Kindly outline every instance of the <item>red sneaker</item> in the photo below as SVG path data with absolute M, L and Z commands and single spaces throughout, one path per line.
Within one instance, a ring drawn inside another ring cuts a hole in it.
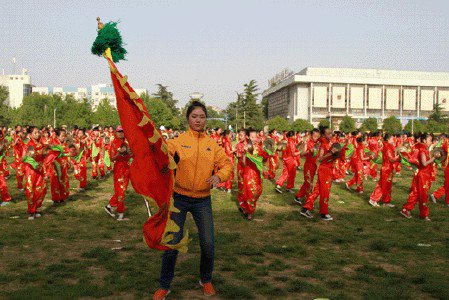
M 400 213 L 405 217 L 409 219 L 410 218 L 412 218 L 410 211 L 406 210 L 407 209 L 402 209 Z
M 171 291 L 169 290 L 162 289 L 158 289 L 154 294 L 153 296 L 153 300 L 164 300 Z
M 204 283 L 204 284 L 200 281 L 199 283 L 203 289 L 203 292 L 204 296 L 208 297 L 212 296 L 216 294 L 216 292 L 211 282 L 207 283 Z

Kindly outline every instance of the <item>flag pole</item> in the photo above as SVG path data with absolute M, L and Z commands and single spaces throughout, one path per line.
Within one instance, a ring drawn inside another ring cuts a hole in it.
M 143 199 L 145 203 L 148 214 L 149 217 L 153 216 L 152 215 L 148 202 L 144 197 Z

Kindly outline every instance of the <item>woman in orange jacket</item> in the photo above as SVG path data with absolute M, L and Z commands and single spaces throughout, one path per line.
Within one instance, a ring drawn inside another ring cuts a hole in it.
M 175 139 L 168 141 L 169 152 L 177 164 L 174 189 L 174 206 L 180 211 L 171 215 L 172 220 L 181 228 L 178 232 L 173 233 L 174 237 L 171 243 L 176 244 L 180 242 L 183 236 L 184 226 L 187 214 L 191 213 L 198 229 L 201 251 L 200 274 L 200 281 L 205 297 L 214 295 L 215 291 L 211 282 L 214 262 L 214 233 L 213 216 L 211 202 L 211 188 L 229 179 L 233 171 L 233 167 L 223 148 L 207 135 L 204 130 L 206 125 L 207 113 L 206 106 L 195 100 L 188 108 L 186 115 L 190 129 Z M 177 250 L 168 250 L 163 253 L 160 281 L 160 288 L 155 292 L 153 299 L 164 299 L 170 293 L 169 288 L 174 275 L 174 271 L 178 252 Z M 213 173 L 215 164 L 220 169 Z

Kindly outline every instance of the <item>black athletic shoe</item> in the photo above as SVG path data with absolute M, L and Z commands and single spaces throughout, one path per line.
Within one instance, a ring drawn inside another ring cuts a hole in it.
M 249 215 L 245 213 L 243 209 L 239 207 L 239 211 L 246 219 L 248 216 Z
M 330 214 L 321 214 L 321 219 L 325 221 L 332 221 L 333 219 Z
M 298 197 L 296 197 L 295 196 L 294 201 L 300 205 L 302 205 L 302 199 Z
M 308 210 L 304 208 L 302 208 L 300 214 L 305 217 L 309 219 L 313 218 L 313 217 L 312 213 Z
M 282 194 L 283 193 L 281 187 L 276 186 L 275 189 L 278 193 Z
M 112 217 L 115 217 L 115 214 L 113 212 L 111 207 L 105 206 L 104 207 L 105 211 Z

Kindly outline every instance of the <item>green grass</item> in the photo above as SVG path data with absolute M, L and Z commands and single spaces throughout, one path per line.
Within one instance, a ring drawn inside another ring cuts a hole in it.
M 300 216 L 298 206 L 294 204 L 292 194 L 278 194 L 274 192 L 274 182 L 264 181 L 264 193 L 258 203 L 254 222 L 249 222 L 240 217 L 235 204 L 236 190 L 231 195 L 213 190 L 216 238 L 216 258 L 214 282 L 218 292 L 217 298 L 226 299 L 299 299 L 327 298 L 346 299 L 449 298 L 449 237 L 447 230 L 449 211 L 442 203 L 430 204 L 432 222 L 424 222 L 418 219 L 417 207 L 413 213 L 414 219 L 406 220 L 399 215 L 399 209 L 373 208 L 367 203 L 370 192 L 374 189 L 375 182 L 369 181 L 365 183 L 366 194 L 361 195 L 347 191 L 342 184 L 334 184 L 331 191 L 330 211 L 335 220 L 327 223 L 317 219 L 307 220 Z M 12 205 L 0 208 L 0 271 L 0 299 L 33 299 L 122 298 L 147 299 L 157 287 L 162 253 L 148 248 L 142 240 L 142 225 L 146 219 L 146 211 L 142 199 L 129 187 L 126 199 L 128 222 L 118 222 L 106 215 L 101 207 L 107 203 L 113 189 L 111 177 L 103 181 L 89 181 L 87 192 L 80 194 L 73 194 L 65 206 L 53 206 L 49 192 L 43 206 L 44 217 L 31 222 L 27 220 L 25 195 L 18 192 L 15 186 L 15 178 L 11 177 L 7 182 L 14 200 Z M 189 217 L 186 225 L 192 235 L 188 254 L 179 254 L 171 299 L 195 299 L 202 298 L 198 285 L 200 252 L 197 233 L 193 220 Z M 399 207 L 406 201 L 412 173 L 406 169 L 401 177 L 395 178 L 393 189 L 393 203 Z M 437 182 L 432 186 L 432 192 L 442 184 L 444 172 L 440 171 Z M 298 172 L 295 191 L 302 182 L 302 172 Z M 72 176 L 71 183 L 74 188 L 77 183 Z M 423 248 L 417 244 L 431 244 Z

